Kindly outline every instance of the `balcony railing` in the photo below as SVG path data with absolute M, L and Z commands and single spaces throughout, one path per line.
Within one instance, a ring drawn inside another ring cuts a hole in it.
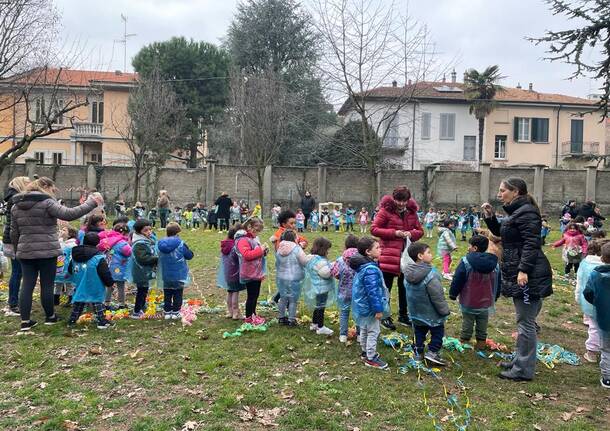
M 93 123 L 89 123 L 81 122 L 79 123 L 74 123 L 74 136 L 77 138 L 101 138 L 103 133 L 103 124 Z
M 405 152 L 408 148 L 409 142 L 409 138 L 393 137 L 386 137 L 383 142 L 382 149 L 387 152 Z
M 600 155 L 600 142 L 574 142 L 568 141 L 562 143 L 562 155 L 566 156 L 575 155 Z

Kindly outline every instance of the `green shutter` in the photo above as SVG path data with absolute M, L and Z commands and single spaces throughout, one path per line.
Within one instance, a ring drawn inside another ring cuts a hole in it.
M 531 123 L 531 142 L 540 142 L 539 135 L 540 130 L 539 123 L 540 119 L 536 118 L 532 118 L 530 119 Z
M 519 132 L 519 117 L 515 117 L 514 120 L 514 141 L 517 142 L 518 142 Z

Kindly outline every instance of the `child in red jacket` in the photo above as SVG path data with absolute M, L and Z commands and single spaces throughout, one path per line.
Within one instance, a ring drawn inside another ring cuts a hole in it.
M 565 275 L 568 276 L 572 268 L 574 268 L 574 276 L 578 271 L 579 265 L 583 258 L 587 253 L 587 248 L 588 244 L 584 235 L 579 229 L 575 222 L 570 222 L 567 226 L 561 239 L 553 244 L 554 249 L 563 245 L 563 258 L 565 265 Z

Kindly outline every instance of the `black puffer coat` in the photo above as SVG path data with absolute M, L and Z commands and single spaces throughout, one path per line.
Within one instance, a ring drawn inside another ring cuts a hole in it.
M 553 293 L 552 286 L 552 272 L 550 264 L 541 247 L 541 216 L 538 208 L 530 203 L 527 197 L 519 196 L 510 204 L 503 207 L 508 216 L 500 223 L 495 216 L 485 220 L 488 227 L 493 234 L 501 237 L 503 249 L 503 258 L 501 266 L 502 278 L 502 292 L 503 296 L 522 298 L 526 292 L 533 299 L 548 297 Z M 517 285 L 517 276 L 520 271 L 528 274 L 528 285 L 524 288 Z
M 11 218 L 12 216 L 11 211 L 13 204 L 12 199 L 18 192 L 15 188 L 9 187 L 4 197 L 4 201 L 6 202 L 6 220 L 3 233 L 2 240 L 3 244 L 12 244 L 10 236 L 10 232 Z

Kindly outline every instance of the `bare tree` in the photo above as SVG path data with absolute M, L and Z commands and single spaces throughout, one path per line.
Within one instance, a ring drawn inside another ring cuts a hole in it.
M 154 69 L 146 78 L 141 78 L 137 86 L 130 94 L 126 112 L 120 112 L 116 110 L 111 113 L 111 120 L 112 128 L 126 141 L 131 157 L 131 161 L 134 168 L 134 201 L 138 200 L 141 179 L 152 166 L 158 167 L 163 165 L 173 151 L 178 148 L 178 141 L 182 133 L 184 122 L 184 111 L 170 85 L 161 79 L 158 69 Z
M 368 0 L 311 0 L 315 14 L 315 22 L 323 40 L 323 50 L 321 68 L 331 94 L 345 100 L 349 111 L 354 111 L 361 126 L 361 143 L 347 150 L 369 170 L 371 176 L 375 177 L 384 164 L 384 144 L 400 123 L 400 111 L 412 102 L 417 88 L 416 82 L 429 78 L 435 66 L 435 55 L 433 50 L 429 51 L 427 30 L 409 17 L 407 11 L 401 11 L 399 7 L 403 2 Z M 394 83 L 380 103 L 372 102 L 372 97 L 381 94 L 372 90 L 389 86 L 390 81 Z M 378 194 L 376 181 L 371 181 L 371 201 L 375 200 Z M 399 142 L 390 142 L 398 147 L 405 145 Z M 402 80 L 405 85 L 397 85 L 397 80 Z M 410 80 L 413 85 L 406 85 Z M 375 133 L 370 133 L 370 127 Z
M 294 105 L 290 102 L 290 94 L 285 83 L 277 72 L 267 70 L 254 73 L 237 72 L 233 73 L 230 86 L 230 105 L 228 114 L 235 134 L 242 165 L 254 165 L 256 173 L 256 178 L 251 178 L 256 182 L 261 203 L 263 202 L 263 179 L 266 166 L 273 164 L 278 160 L 286 135 L 288 122 Z

